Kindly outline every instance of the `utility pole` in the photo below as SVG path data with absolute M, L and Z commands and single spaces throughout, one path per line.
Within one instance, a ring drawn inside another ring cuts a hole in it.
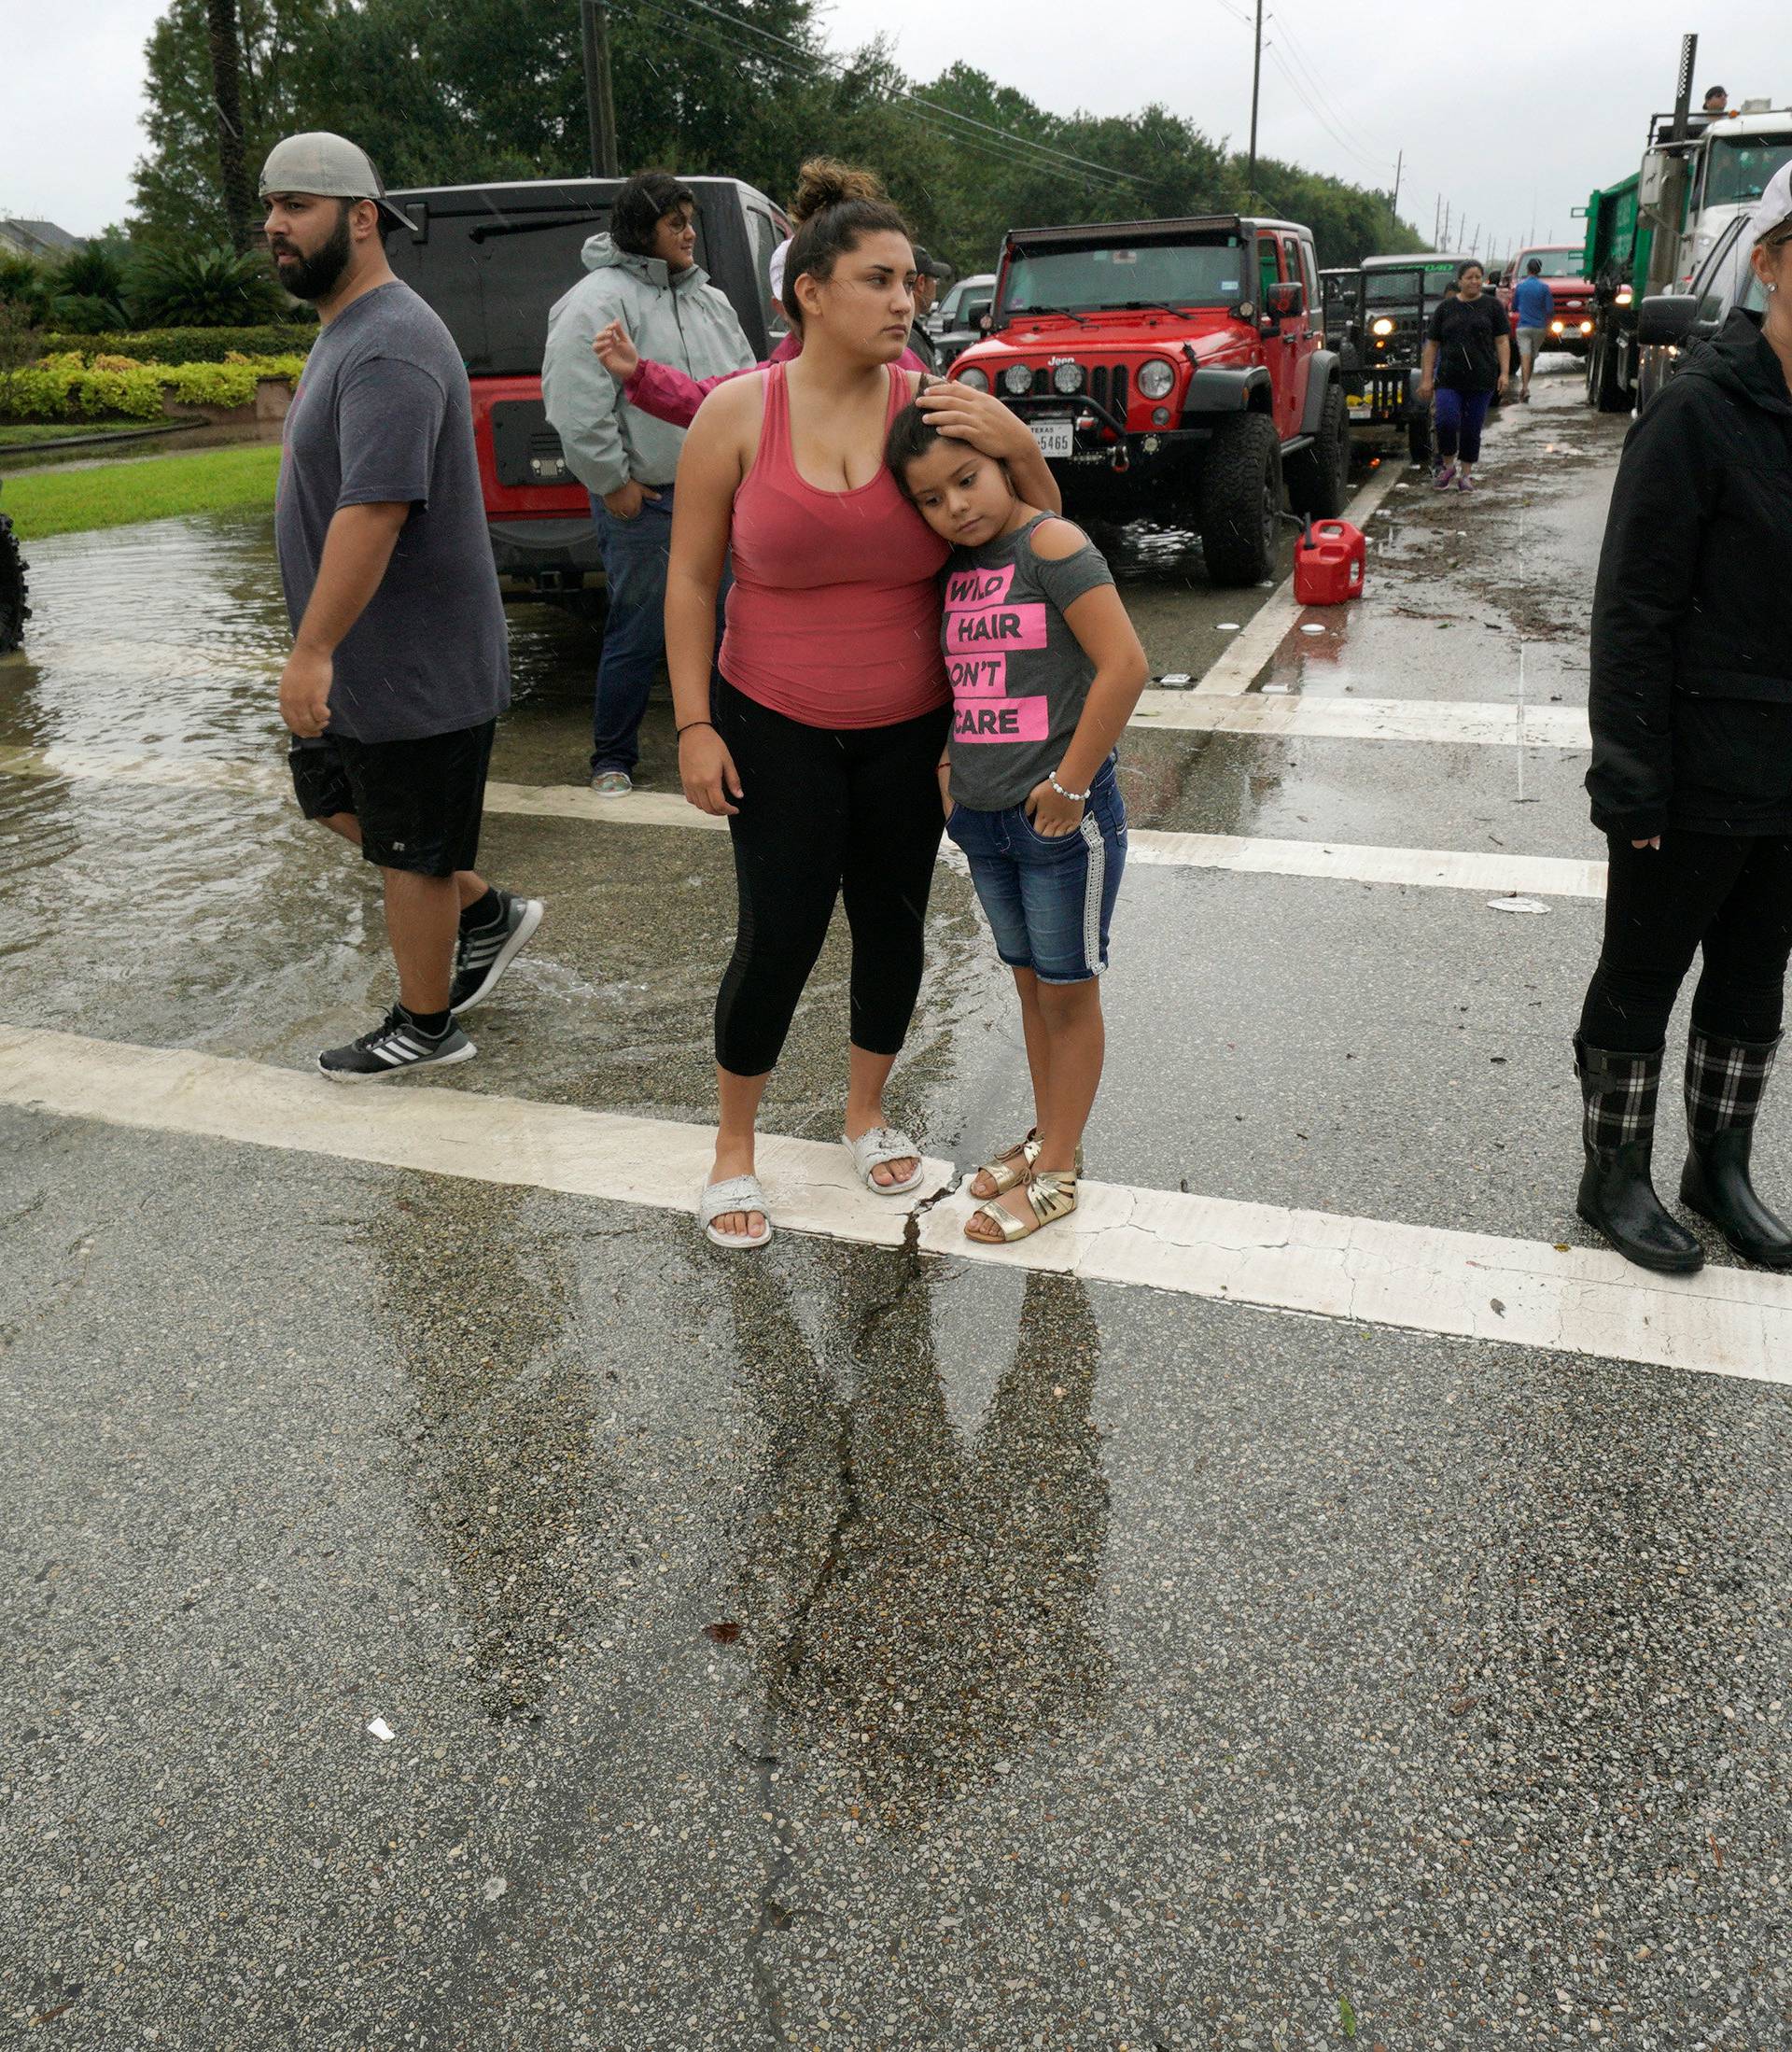
M 581 0 L 582 39 L 592 173 L 595 176 L 615 177 L 620 176 L 609 42 L 607 0 Z
M 1396 173 L 1391 204 L 1391 214 L 1397 222 L 1398 217 L 1398 203 L 1404 159 L 1403 148 L 1397 155 Z
M 1257 153 L 1258 123 L 1264 8 L 1263 0 L 1256 0 L 1248 174 L 1247 178 L 1247 207 L 1254 203 Z
M 1449 204 L 1446 203 L 1444 213 L 1443 232 L 1442 239 L 1438 246 L 1440 249 L 1448 249 L 1449 243 L 1450 221 L 1451 210 Z
M 1435 248 L 1441 247 L 1440 237 L 1443 202 L 1441 193 L 1437 193 L 1434 212 L 1434 232 L 1431 246 Z

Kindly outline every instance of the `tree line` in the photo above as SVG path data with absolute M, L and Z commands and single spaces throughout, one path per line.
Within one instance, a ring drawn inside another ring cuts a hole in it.
M 839 58 L 821 42 L 814 0 L 611 0 L 609 29 L 623 165 L 737 176 L 777 198 L 790 192 L 802 159 L 822 151 L 876 168 L 926 245 L 963 273 L 990 267 L 1005 228 L 1080 219 L 1148 218 L 1248 209 L 1243 158 L 1159 104 L 1125 116 L 1057 115 L 964 63 L 924 82 L 907 77 L 881 39 Z M 147 41 L 147 150 L 136 167 L 133 238 L 148 245 L 251 244 L 258 218 L 253 181 L 266 150 L 282 133 L 329 127 L 363 144 L 391 187 L 583 174 L 588 151 L 578 0 L 173 0 Z M 1253 209 L 1310 224 L 1323 265 L 1353 264 L 1369 253 L 1422 247 L 1421 237 L 1395 218 L 1387 194 L 1260 157 Z

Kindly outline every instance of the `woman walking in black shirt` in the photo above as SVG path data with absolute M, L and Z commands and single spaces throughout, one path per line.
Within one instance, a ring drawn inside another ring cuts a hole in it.
M 1421 401 L 1431 404 L 1435 393 L 1437 467 L 1433 481 L 1438 489 L 1470 490 L 1472 471 L 1480 455 L 1481 433 L 1494 393 L 1504 394 L 1509 376 L 1511 340 L 1508 316 L 1495 296 L 1485 293 L 1485 274 L 1480 262 L 1469 259 L 1458 270 L 1458 294 L 1443 298 L 1431 315 L 1421 366 Z
M 1592 816 L 1611 846 L 1604 940 L 1575 1042 L 1585 1107 L 1580 1214 L 1629 1258 L 1649 1269 L 1686 1274 L 1702 1265 L 1701 1244 L 1660 1205 L 1649 1178 L 1652 1137 L 1668 1019 L 1695 950 L 1703 949 L 1685 1071 L 1689 1150 L 1679 1190 L 1687 1208 L 1715 1224 L 1736 1253 L 1774 1269 L 1792 1268 L 1792 1231 L 1759 1201 L 1749 1179 L 1752 1131 L 1781 1034 L 1785 974 L 1792 944 L 1792 630 L 1784 597 L 1792 531 L 1792 166 L 1775 175 L 1750 226 L 1757 314 L 1738 307 L 1714 341 L 1690 346 L 1676 375 L 1631 431 L 1615 487 L 1594 604 L 1590 702 Z

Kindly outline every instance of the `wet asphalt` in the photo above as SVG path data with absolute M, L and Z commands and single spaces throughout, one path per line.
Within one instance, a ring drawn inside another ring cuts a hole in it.
M 7 1405 L 0 1752 L 0 2043 L 229 2047 L 938 2048 L 1771 2047 L 1792 2042 L 1787 1928 L 1788 1404 L 1778 1388 L 785 1236 L 753 1262 L 714 1254 L 681 1218 L 620 1204 L 0 1109 L 0 1388 Z M 1136 866 L 1121 895 L 1090 1172 L 1109 1180 L 1572 1244 L 1578 1107 L 1565 1047 L 1599 929 L 1590 902 L 1505 916 L 1481 892 Z M 384 1008 L 389 973 L 367 878 L 268 795 L 0 775 L 0 1020 L 300 1066 Z M 1295 696 L 1584 704 L 1586 611 L 1621 423 L 1591 416 L 1561 374 L 1491 430 L 1483 496 L 1437 500 L 1413 472 L 1373 521 L 1369 597 L 1280 650 L 1264 681 Z M 732 935 L 726 844 L 703 833 L 493 815 L 482 866 L 550 902 L 542 936 L 476 1023 L 481 1057 L 436 1085 L 693 1120 L 707 1116 L 709 999 Z M 0 663 L 0 747 L 278 761 L 272 696 L 284 630 L 264 521 L 175 523 L 36 546 L 31 651 Z M 1593 857 L 1575 751 L 1150 732 L 1124 748 L 1134 826 L 1390 846 Z M 1017 1027 L 963 877 L 940 872 L 926 996 L 891 1106 L 931 1151 L 970 1162 L 1026 1124 Z M 579 780 L 592 630 L 528 608 L 511 615 L 519 688 L 494 775 L 533 784 Z M 1212 594 L 1184 540 L 1141 529 L 1108 536 L 1156 671 L 1202 671 L 1267 594 Z M 845 954 L 834 938 L 767 1103 L 771 1129 L 831 1138 L 844 1078 Z M 1786 1188 L 1792 1153 L 1771 1102 L 1758 1149 L 1763 1183 Z M 653 707 L 645 771 L 670 788 L 669 725 Z

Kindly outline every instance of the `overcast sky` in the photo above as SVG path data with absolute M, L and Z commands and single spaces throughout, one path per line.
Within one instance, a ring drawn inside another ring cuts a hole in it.
M 1260 146 L 1266 152 L 1371 186 L 1391 186 L 1396 151 L 1406 150 L 1401 212 L 1429 237 L 1440 194 L 1496 256 L 1532 234 L 1577 241 L 1569 209 L 1636 166 L 1648 112 L 1670 105 L 1681 34 L 1700 33 L 1699 88 L 1720 81 L 1732 94 L 1792 104 L 1792 67 L 1783 0 L 1515 0 L 1467 7 L 1441 0 L 1267 0 Z M 1154 99 L 1241 148 L 1249 132 L 1252 0 L 1004 0 L 834 1 L 825 18 L 831 45 L 845 50 L 895 21 L 900 60 L 913 76 L 927 77 L 960 59 L 1060 111 L 1124 112 Z M 90 232 L 126 213 L 132 163 L 141 150 L 142 45 L 166 0 L 0 0 L 0 212 L 49 218 L 76 233 Z

